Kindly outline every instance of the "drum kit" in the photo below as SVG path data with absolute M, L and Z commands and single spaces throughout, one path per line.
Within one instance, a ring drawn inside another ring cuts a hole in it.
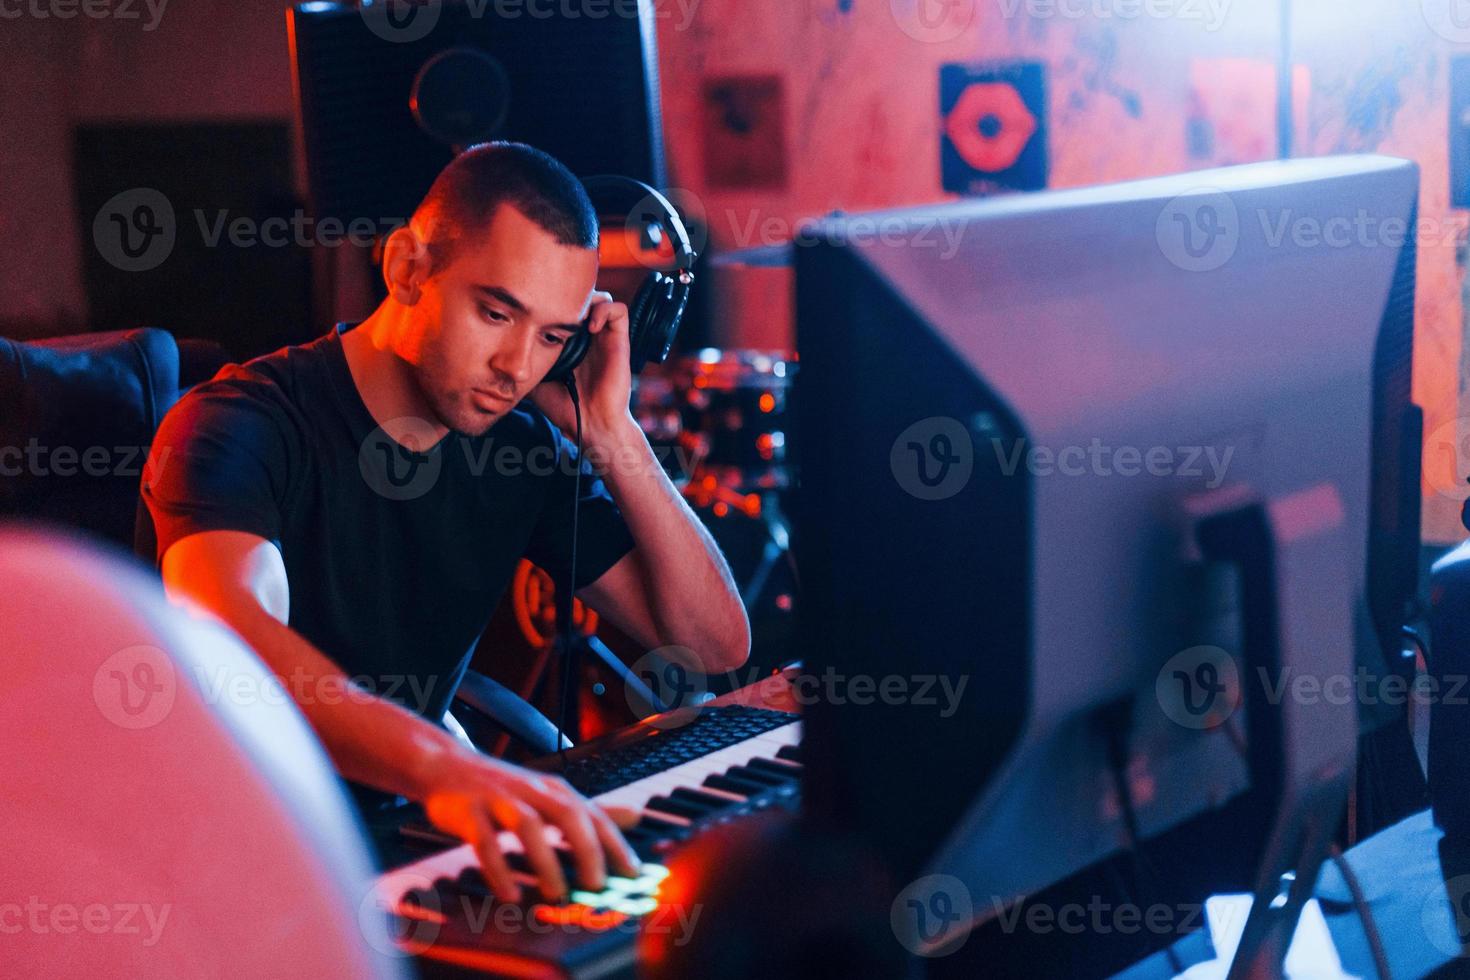
M 772 669 L 794 659 L 793 613 L 797 581 L 784 507 L 793 483 L 787 455 L 789 396 L 798 361 L 790 351 L 704 349 L 646 368 L 635 380 L 633 412 L 668 473 L 724 551 L 751 620 L 752 638 L 751 668 Z

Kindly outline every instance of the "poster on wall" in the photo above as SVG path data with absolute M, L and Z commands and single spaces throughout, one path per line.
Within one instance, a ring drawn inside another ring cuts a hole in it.
M 1047 185 L 1048 167 L 1044 64 L 1036 61 L 1005 61 L 980 63 L 947 63 L 940 70 L 941 161 L 943 189 L 961 195 L 987 195 L 1005 191 L 1042 189 Z
M 779 190 L 787 184 L 787 155 L 784 132 L 784 82 L 778 75 L 732 75 L 706 78 L 703 88 L 703 150 L 706 184 L 710 189 Z

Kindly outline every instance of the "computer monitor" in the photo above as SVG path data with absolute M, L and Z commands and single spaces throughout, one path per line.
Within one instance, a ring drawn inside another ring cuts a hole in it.
M 1097 187 L 822 219 L 803 229 L 794 249 L 800 370 L 793 395 L 799 488 L 793 539 L 802 576 L 799 630 L 806 668 L 807 815 L 814 824 L 864 839 L 902 885 L 931 874 L 953 875 L 965 892 L 916 943 L 936 951 L 1018 902 L 1138 844 L 1205 820 L 1253 794 L 1261 820 L 1223 824 L 1197 859 L 1234 855 L 1249 861 L 1256 911 L 1240 951 L 1246 963 L 1281 954 L 1343 810 L 1361 724 L 1359 700 L 1295 685 L 1398 671 L 1399 630 L 1417 578 L 1420 414 L 1410 401 L 1417 167 L 1399 159 L 1363 156 L 1273 162 Z
M 652 0 L 560 5 L 482 0 L 380 0 L 355 3 L 308 0 L 287 11 L 295 85 L 304 142 L 309 193 L 316 218 L 366 219 L 385 224 L 406 220 L 455 151 L 453 132 L 465 133 L 464 143 L 503 139 L 526 142 L 553 155 L 581 178 L 606 173 L 626 175 L 662 188 L 666 183 Z M 433 116 L 432 121 L 416 117 L 415 104 Z

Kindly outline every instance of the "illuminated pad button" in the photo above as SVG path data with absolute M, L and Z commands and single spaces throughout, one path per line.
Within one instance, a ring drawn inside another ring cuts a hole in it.
M 658 901 L 651 897 L 613 897 L 608 900 L 608 907 L 616 912 L 623 913 L 631 917 L 643 916 L 651 913 L 658 908 Z
M 647 878 L 651 877 L 656 881 L 660 881 L 669 876 L 670 872 L 666 866 L 656 863 L 643 863 L 640 868 L 640 878 Z
M 607 892 L 623 895 L 653 894 L 657 893 L 663 881 L 661 877 L 649 875 L 645 875 L 635 878 L 609 878 Z
M 649 891 L 658 883 L 646 876 L 641 876 L 637 878 L 629 878 L 610 876 L 607 882 L 606 892 L 610 894 L 625 894 L 640 893 Z
M 592 892 L 580 890 L 572 890 L 569 895 L 571 902 L 587 906 L 593 909 L 607 907 L 607 900 L 613 895 L 608 892 Z

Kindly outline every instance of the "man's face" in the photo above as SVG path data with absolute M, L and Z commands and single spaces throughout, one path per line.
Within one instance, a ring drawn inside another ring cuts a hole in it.
M 448 262 L 424 282 L 419 300 L 411 308 L 415 331 L 407 354 L 424 395 L 444 426 L 473 437 L 484 433 L 541 382 L 584 317 L 598 273 L 598 251 L 558 243 L 552 235 L 511 206 L 501 206 L 486 227 L 465 234 L 452 246 Z

